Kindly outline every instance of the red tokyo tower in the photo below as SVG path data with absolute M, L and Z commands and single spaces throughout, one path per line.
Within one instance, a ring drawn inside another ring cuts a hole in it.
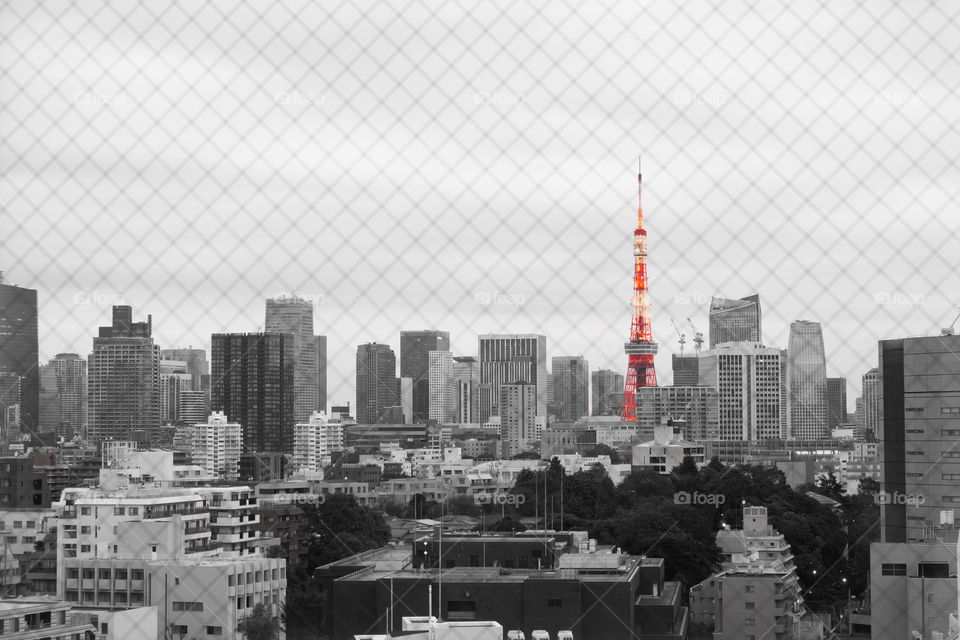
M 634 276 L 632 314 L 629 342 L 625 343 L 624 349 L 628 357 L 628 366 L 622 402 L 621 415 L 622 419 L 632 421 L 636 420 L 636 399 L 637 389 L 641 387 L 652 387 L 657 385 L 654 363 L 654 356 L 657 352 L 657 345 L 652 339 L 651 319 L 646 266 L 647 246 L 647 234 L 643 226 L 642 197 L 642 173 L 638 171 L 638 216 L 637 227 L 634 233 Z

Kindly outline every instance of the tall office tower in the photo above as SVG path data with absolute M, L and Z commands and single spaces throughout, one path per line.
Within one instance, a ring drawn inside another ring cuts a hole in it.
M 862 375 L 863 423 L 864 434 L 871 432 L 879 438 L 883 406 L 881 400 L 881 377 L 879 368 L 874 368 Z
M 501 384 L 499 388 L 499 401 L 502 439 L 503 443 L 503 456 L 509 457 L 526 450 L 535 439 L 537 410 L 537 388 L 533 383 L 519 382 Z
M 315 346 L 317 358 L 317 371 L 316 410 L 325 413 L 327 409 L 327 336 L 318 334 L 315 338 Z
M 428 353 L 429 404 L 429 418 L 440 423 L 449 423 L 454 421 L 456 412 L 455 395 L 456 390 L 453 375 L 453 354 L 449 351 L 432 351 Z
M 317 472 L 330 465 L 333 453 L 344 449 L 343 424 L 338 420 L 330 421 L 323 412 L 315 412 L 307 423 L 299 423 L 294 426 L 294 448 L 290 466 L 295 470 Z
M 547 389 L 546 336 L 538 334 L 489 334 L 478 337 L 479 377 L 480 384 L 489 384 L 491 388 L 491 415 L 499 415 L 500 385 L 526 381 L 536 387 L 536 415 L 547 416 Z
M 210 475 L 222 480 L 235 481 L 239 479 L 239 464 L 242 447 L 242 426 L 238 423 L 229 421 L 223 412 L 213 412 L 205 421 L 179 427 L 174 438 L 174 448 L 190 453 L 192 464 L 200 466 Z
M 847 423 L 847 410 L 846 379 L 842 377 L 836 377 L 834 378 L 827 378 L 827 415 L 828 427 L 832 429 Z
M 160 423 L 165 424 L 172 424 L 178 420 L 182 392 L 193 390 L 193 376 L 188 373 L 188 363 L 184 361 L 162 359 L 160 365 L 160 379 L 159 393 L 160 403 Z
M 699 372 L 698 368 L 699 360 L 697 356 L 692 354 L 686 355 L 682 355 L 672 354 L 673 386 L 697 386 L 699 378 Z
M 709 312 L 709 319 L 710 347 L 713 348 L 720 344 L 727 342 L 751 342 L 762 343 L 761 306 L 758 293 L 741 299 L 728 299 L 712 297 Z
M 929 539 L 929 527 L 959 521 L 960 501 L 960 360 L 960 336 L 952 335 L 933 336 L 879 341 L 880 412 L 879 446 L 881 497 L 881 542 L 909 542 Z
M 56 373 L 55 368 L 51 361 L 44 365 L 39 366 L 40 391 L 39 389 L 40 409 L 38 424 L 39 431 L 55 431 L 59 418 L 59 412 L 57 396 Z
M 192 376 L 190 389 L 195 391 L 204 390 L 203 384 L 203 380 L 209 380 L 209 364 L 207 360 L 205 349 L 196 349 L 189 347 L 187 348 L 161 349 L 161 360 L 179 361 L 186 363 L 186 372 Z
M 572 422 L 589 415 L 589 390 L 590 374 L 587 360 L 579 356 L 560 356 L 552 358 L 552 373 L 554 392 L 554 399 L 558 408 L 557 419 L 562 422 Z
M 830 433 L 827 423 L 827 391 L 825 353 L 821 326 L 819 322 L 805 321 L 796 321 L 791 323 L 787 350 L 787 412 L 788 420 L 787 429 L 788 437 L 792 439 L 815 439 L 828 437 Z
M 243 453 L 251 453 L 271 451 L 288 453 L 292 452 L 294 416 L 294 336 L 287 333 L 229 333 L 212 335 L 211 411 L 225 413 L 230 421 L 240 423 L 243 428 Z
M 317 366 L 316 343 L 313 324 L 313 303 L 296 297 L 282 297 L 266 299 L 265 328 L 266 333 L 293 334 L 294 398 L 294 417 L 296 422 L 305 422 L 316 409 L 317 395 Z
M 782 438 L 781 425 L 781 350 L 749 342 L 730 342 L 700 353 L 700 386 L 707 386 L 719 391 L 719 409 L 718 440 L 754 440 Z
M 376 343 L 367 343 L 358 346 L 356 360 L 356 421 L 361 424 L 373 424 L 379 421 L 384 410 L 389 407 L 396 407 L 399 403 L 399 382 L 396 372 L 396 357 L 389 345 Z
M 637 401 L 637 429 L 641 442 L 653 440 L 655 428 L 663 424 L 665 420 L 671 420 L 684 432 L 684 440 L 696 442 L 719 439 L 719 392 L 714 388 L 703 386 L 668 386 L 664 387 L 650 387 L 638 390 Z
M 80 434 L 86 419 L 86 403 L 87 375 L 86 362 L 76 353 L 60 353 L 50 360 L 48 365 L 53 372 L 55 398 L 52 411 L 57 415 L 53 425 L 59 436 L 68 439 L 72 438 L 73 434 Z
M 420 331 L 401 331 L 400 338 L 400 376 L 413 378 L 413 422 L 419 422 L 426 420 L 429 416 L 429 351 L 450 351 L 450 345 L 449 332 L 434 330 L 424 330 Z
M 37 428 L 40 414 L 39 403 L 40 380 L 39 375 L 38 326 L 38 312 L 37 291 L 13 285 L 4 284 L 3 273 L 0 271 L 0 372 L 16 375 L 22 378 L 20 385 L 19 417 L 23 429 L 31 430 Z
M 400 377 L 398 380 L 398 389 L 399 407 L 401 411 L 402 419 L 403 424 L 413 424 L 413 379 L 409 377 Z
M 623 394 L 624 376 L 612 370 L 606 369 L 602 369 L 591 372 L 592 386 L 592 415 L 596 416 L 611 415 L 619 415 L 620 411 L 619 405 Z
M 93 350 L 88 360 L 88 438 L 96 442 L 108 439 L 150 441 L 155 435 L 160 423 L 160 349 L 152 339 L 152 317 L 148 314 L 146 322 L 133 322 L 131 306 L 113 306 L 112 325 L 99 327 L 99 336 L 93 339 Z
M 455 406 L 454 421 L 461 423 L 472 423 L 479 422 L 478 389 L 479 374 L 477 358 L 471 356 L 453 356 L 452 379 L 454 386 L 454 402 Z

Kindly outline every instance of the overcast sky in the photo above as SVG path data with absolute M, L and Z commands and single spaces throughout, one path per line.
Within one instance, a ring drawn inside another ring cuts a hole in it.
M 398 347 L 400 329 L 449 330 L 455 354 L 474 354 L 480 332 L 546 333 L 549 355 L 584 354 L 592 367 L 625 370 L 630 311 L 637 156 L 642 154 L 653 322 L 659 380 L 670 382 L 670 354 L 678 348 L 670 317 L 706 332 L 709 297 L 762 295 L 764 343 L 785 348 L 791 319 L 823 322 L 829 374 L 850 377 L 850 409 L 863 372 L 876 364 L 876 339 L 935 333 L 957 313 L 958 288 L 960 4 L 928 1 L 737 2 L 543 3 L 537 9 L 509 3 L 343 3 L 331 11 L 315 2 L 102 3 L 10 1 L 0 5 L 0 264 L 8 282 L 39 289 L 41 360 L 63 350 L 89 354 L 97 325 L 108 324 L 111 304 L 132 304 L 138 321 L 151 313 L 161 347 L 209 347 L 210 333 L 262 329 L 265 297 L 296 293 L 314 299 L 316 332 L 329 335 L 329 401 L 353 401 L 355 345 L 372 340 Z

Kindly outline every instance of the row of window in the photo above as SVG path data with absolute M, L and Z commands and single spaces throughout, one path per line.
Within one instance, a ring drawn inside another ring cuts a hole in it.
M 172 604 L 172 611 L 183 611 L 202 612 L 204 608 L 203 602 L 192 602 L 174 601 Z
M 189 632 L 188 625 L 179 625 L 175 624 L 171 626 L 172 633 L 181 637 L 186 636 Z M 205 625 L 206 632 L 205 630 L 206 635 L 216 635 L 218 636 L 223 634 L 223 630 L 221 626 L 217 626 Z
M 278 573 L 278 568 L 270 570 L 256 571 L 250 571 L 245 574 L 241 573 L 237 574 L 230 574 L 228 577 L 228 586 L 243 585 L 245 581 L 244 577 L 246 576 L 246 584 L 252 584 L 266 580 L 278 580 L 278 574 L 280 579 L 286 579 L 286 568 L 280 568 Z
M 131 580 L 144 580 L 144 571 L 141 569 L 133 569 L 129 571 L 126 569 L 116 569 L 112 571 L 114 579 L 119 580 L 127 580 L 129 575 Z M 103 580 L 109 580 L 111 577 L 111 569 L 107 568 L 101 568 L 95 571 L 93 568 L 83 568 L 82 573 L 82 579 L 93 579 L 96 577 Z M 80 569 L 74 567 L 66 569 L 67 579 L 75 579 L 81 577 Z

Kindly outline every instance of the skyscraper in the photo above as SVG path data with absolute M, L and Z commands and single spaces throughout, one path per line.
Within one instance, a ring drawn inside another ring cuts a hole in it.
M 454 387 L 455 421 L 461 423 L 470 423 L 479 422 L 478 389 L 479 376 L 477 359 L 472 356 L 453 356 L 452 377 Z
M 761 309 L 759 295 L 755 294 L 744 298 L 736 299 L 712 298 L 709 313 L 709 343 L 711 348 L 726 342 L 762 342 Z
M 316 351 L 317 345 L 314 334 L 313 319 L 313 302 L 295 297 L 280 297 L 266 300 L 265 329 L 266 333 L 284 333 L 293 335 L 294 397 L 294 417 L 297 422 L 306 422 L 316 409 L 317 397 L 317 367 L 318 363 Z
M 672 354 L 673 386 L 697 386 L 699 378 L 699 372 L 698 368 L 699 360 L 697 356 L 692 354 L 688 355 L 684 355 Z
M 327 336 L 318 334 L 315 338 L 317 361 L 317 388 L 316 411 L 323 412 L 327 412 Z
M 111 326 L 100 326 L 98 337 L 93 339 L 93 350 L 88 360 L 88 437 L 95 441 L 109 439 L 129 441 L 134 440 L 149 442 L 155 435 L 160 423 L 160 349 L 152 339 L 152 317 L 148 315 L 146 322 L 132 322 L 132 307 L 122 305 L 113 307 Z
M 827 405 L 828 409 L 827 413 L 828 427 L 835 428 L 847 422 L 847 408 L 846 379 L 842 377 L 827 378 Z
M 960 335 L 939 335 L 879 341 L 879 375 L 882 424 L 878 433 L 881 481 L 881 542 L 912 542 L 929 538 L 925 529 L 942 523 L 942 512 L 948 512 L 952 522 L 959 521 L 960 498 L 960 379 Z
M 863 404 L 862 418 L 864 434 L 871 432 L 879 438 L 882 412 L 880 372 L 879 368 L 872 368 L 862 376 L 862 392 Z
M 86 420 L 87 372 L 86 362 L 77 354 L 71 353 L 59 353 L 49 362 L 53 368 L 55 380 L 57 421 L 55 425 L 58 435 L 69 439 L 75 434 L 79 434 Z
M 178 427 L 174 440 L 174 448 L 191 453 L 191 464 L 200 466 L 210 475 L 226 481 L 235 481 L 239 479 L 239 463 L 242 447 L 242 428 L 240 424 L 229 421 L 223 412 L 213 412 L 205 421 Z
M 719 416 L 717 437 L 722 440 L 761 440 L 781 437 L 781 350 L 774 348 L 768 348 L 752 342 L 730 342 L 700 353 L 700 386 L 708 386 L 719 391 Z
M 389 407 L 394 407 L 400 405 L 399 390 L 399 382 L 396 372 L 396 355 L 389 345 L 376 343 L 358 345 L 356 361 L 356 421 L 361 424 L 373 424 L 379 421 L 384 410 Z
M 429 416 L 429 351 L 450 351 L 450 341 L 449 332 L 434 330 L 423 330 L 421 331 L 401 331 L 400 338 L 400 376 L 412 378 L 413 384 L 413 422 L 425 421 Z
M 499 415 L 500 385 L 526 381 L 536 388 L 536 416 L 547 416 L 547 390 L 546 337 L 539 334 L 488 334 L 479 337 L 479 379 L 481 385 L 488 383 L 491 387 L 492 415 Z
M 429 419 L 442 423 L 451 423 L 455 418 L 456 407 L 455 398 L 455 388 L 453 376 L 453 354 L 449 351 L 430 351 L 429 356 Z
M 624 376 L 612 370 L 606 369 L 602 369 L 591 372 L 592 390 L 592 415 L 596 416 L 611 415 L 619 415 L 624 383 Z
M 5 284 L 0 271 L 0 372 L 15 375 L 21 377 L 19 400 L 19 419 L 23 429 L 32 430 L 38 426 L 40 412 L 39 406 L 40 381 L 39 376 L 38 327 L 38 306 L 36 290 Z
M 787 409 L 788 422 L 787 429 L 788 437 L 795 439 L 813 439 L 829 437 L 830 433 L 827 424 L 827 390 L 825 353 L 821 326 L 819 322 L 805 321 L 796 321 L 791 323 L 787 350 Z
M 229 421 L 241 424 L 243 436 L 243 449 L 245 453 L 273 451 L 292 453 L 294 416 L 294 336 L 288 333 L 228 333 L 212 335 L 211 409 L 215 412 L 223 412 Z
M 537 404 L 537 392 L 536 387 L 533 383 L 518 382 L 500 385 L 498 404 L 500 408 L 501 432 L 503 443 L 503 453 L 505 457 L 513 456 L 529 448 L 535 437 L 535 431 Z
M 589 397 L 589 383 L 590 379 L 588 363 L 581 355 L 576 356 L 557 356 L 552 358 L 552 371 L 554 394 L 554 401 L 558 409 L 557 419 L 562 422 L 572 422 L 588 415 Z
M 655 429 L 663 424 L 665 419 L 673 421 L 684 433 L 684 439 L 695 442 L 718 439 L 719 431 L 719 392 L 714 388 L 703 386 L 675 386 L 649 387 L 637 390 L 637 430 L 641 442 L 654 439 Z
M 202 386 L 204 380 L 209 378 L 209 364 L 207 360 L 205 349 L 195 349 L 191 347 L 185 348 L 161 349 L 161 360 L 181 361 L 186 363 L 186 372 L 191 375 L 191 390 L 197 391 L 204 390 Z

